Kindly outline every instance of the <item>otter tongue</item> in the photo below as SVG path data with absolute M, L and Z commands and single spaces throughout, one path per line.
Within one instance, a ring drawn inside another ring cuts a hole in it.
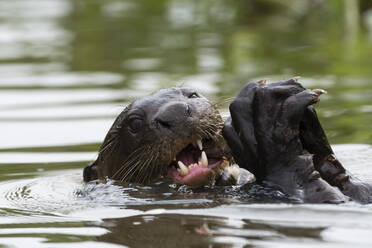
M 180 181 L 184 184 L 190 186 L 201 186 L 208 185 L 212 182 L 215 173 L 210 169 L 203 166 L 197 165 L 192 169 L 190 170 L 189 174 L 183 177 Z

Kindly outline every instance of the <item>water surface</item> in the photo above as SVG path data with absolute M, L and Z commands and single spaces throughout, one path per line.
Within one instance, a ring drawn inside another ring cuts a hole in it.
M 0 0 L 0 246 L 11 247 L 256 247 L 371 247 L 372 206 L 355 204 L 327 205 L 296 204 L 286 199 L 277 191 L 266 197 L 260 187 L 233 187 L 197 190 L 165 184 L 119 186 L 112 182 L 105 185 L 82 184 L 82 167 L 96 158 L 98 148 L 115 117 L 131 101 L 161 88 L 177 86 L 193 87 L 218 104 L 222 112 L 226 112 L 229 100 L 248 81 L 265 78 L 276 80 L 301 75 L 301 82 L 308 88 L 324 88 L 329 92 L 316 107 L 322 122 L 337 155 L 348 169 L 364 180 L 372 180 L 372 113 L 371 55 L 372 51 L 370 19 L 372 15 L 365 8 L 360 20 L 362 27 L 357 34 L 349 33 L 343 24 L 342 7 L 332 1 L 316 7 L 316 11 L 304 1 L 292 1 L 292 7 L 269 1 L 247 1 L 124 0 L 85 0 L 81 1 L 63 0 Z

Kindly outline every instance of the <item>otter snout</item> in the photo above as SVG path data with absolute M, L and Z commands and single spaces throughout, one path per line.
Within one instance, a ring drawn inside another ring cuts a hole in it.
M 183 102 L 169 102 L 171 103 L 164 104 L 158 111 L 154 117 L 154 121 L 160 125 L 161 127 L 171 129 L 174 127 L 179 126 L 183 126 L 190 121 L 190 118 L 193 117 L 193 112 L 192 107 L 190 104 Z

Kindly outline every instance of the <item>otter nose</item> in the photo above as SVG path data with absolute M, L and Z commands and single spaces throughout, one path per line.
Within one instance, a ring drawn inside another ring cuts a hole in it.
M 177 124 L 185 122 L 187 118 L 192 116 L 192 110 L 190 105 L 186 103 L 178 102 L 176 103 L 170 103 L 165 105 L 160 108 L 158 112 L 155 116 L 154 120 L 163 127 L 167 128 L 171 128 Z

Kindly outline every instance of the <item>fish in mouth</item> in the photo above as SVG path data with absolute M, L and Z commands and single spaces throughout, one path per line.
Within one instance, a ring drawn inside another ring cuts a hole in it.
M 162 177 L 167 178 L 177 183 L 192 186 L 212 185 L 219 178 L 223 171 L 224 179 L 220 180 L 224 185 L 228 181 L 235 181 L 239 173 L 235 166 L 229 166 L 234 163 L 230 151 L 221 133 L 224 122 L 215 105 L 194 90 L 185 88 L 172 88 L 161 90 L 153 94 L 135 101 L 125 108 L 117 118 L 108 132 L 99 152 L 98 158 L 84 169 L 84 180 L 89 181 L 108 178 L 123 182 L 150 183 Z

